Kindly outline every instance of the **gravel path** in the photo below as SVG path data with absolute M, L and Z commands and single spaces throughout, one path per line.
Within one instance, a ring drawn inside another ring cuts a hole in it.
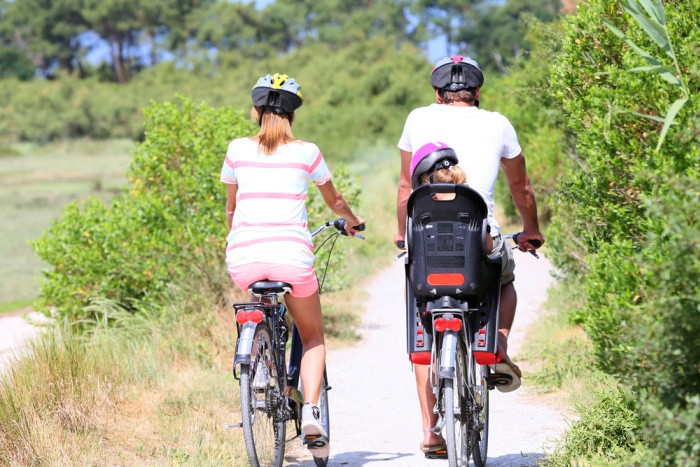
M 33 324 L 45 323 L 47 319 L 44 315 L 28 310 L 24 310 L 8 316 L 0 317 L 0 374 L 4 373 L 11 362 L 19 357 L 26 348 L 26 344 L 42 329 Z
M 370 295 L 359 331 L 363 339 L 359 346 L 334 350 L 327 354 L 329 381 L 333 389 L 329 394 L 331 417 L 331 457 L 328 465 L 363 466 L 373 465 L 414 467 L 444 465 L 446 461 L 426 460 L 419 450 L 421 435 L 420 415 L 413 374 L 405 349 L 405 325 L 403 297 L 403 263 L 399 260 L 371 281 L 367 289 Z M 511 393 L 490 392 L 490 433 L 487 465 L 492 466 L 533 466 L 541 459 L 550 443 L 561 436 L 567 427 L 564 414 L 524 387 Z M 551 265 L 543 256 L 538 260 L 530 255 L 517 253 L 516 286 L 519 296 L 518 310 L 509 345 L 510 352 L 516 362 L 528 326 L 542 313 L 541 305 L 546 296 L 546 290 L 552 280 L 550 275 Z M 290 446 L 285 465 L 296 466 L 314 465 L 306 450 Z

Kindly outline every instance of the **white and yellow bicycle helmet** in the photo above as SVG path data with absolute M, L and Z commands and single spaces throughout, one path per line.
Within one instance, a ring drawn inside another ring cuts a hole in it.
M 275 73 L 274 75 L 268 74 L 258 79 L 257 83 L 252 90 L 252 96 L 253 104 L 257 107 L 263 107 L 277 113 L 286 113 L 291 114 L 302 105 L 303 101 L 301 90 L 301 85 L 297 83 L 294 79 L 285 74 Z

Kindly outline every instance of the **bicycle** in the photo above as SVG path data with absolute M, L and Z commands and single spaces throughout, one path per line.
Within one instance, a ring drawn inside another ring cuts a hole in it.
M 296 327 L 292 323 L 289 356 L 289 367 L 286 366 L 287 346 L 290 331 L 286 316 L 287 309 L 280 299 L 292 290 L 291 285 L 285 282 L 259 281 L 249 285 L 249 292 L 260 301 L 234 304 L 238 335 L 233 370 L 234 378 L 240 381 L 242 424 L 247 454 L 252 466 L 281 466 L 284 458 L 287 422 L 293 421 L 297 437 L 301 436 L 301 410 L 304 403 L 303 390 L 299 376 L 302 352 L 302 342 Z M 324 369 L 318 405 L 321 413 L 320 419 L 328 435 L 330 435 L 328 399 L 327 393 L 331 388 L 328 383 L 327 373 Z M 343 218 L 326 222 L 310 233 L 314 237 L 332 226 L 338 230 L 326 238 L 319 248 L 333 238 L 328 258 L 329 262 L 338 235 L 347 235 Z M 328 458 L 313 458 L 317 466 L 327 466 Z M 322 288 L 328 265 L 327 261 L 322 279 L 319 283 L 319 294 Z M 329 439 L 315 439 L 307 443 L 327 443 Z M 240 378 L 235 369 L 240 364 Z M 356 237 L 364 239 L 362 235 L 356 233 Z M 363 225 L 357 230 L 365 230 Z
M 493 372 L 490 367 L 498 361 L 498 319 L 501 267 L 500 259 L 492 260 L 485 255 L 486 237 L 489 233 L 487 209 L 482 197 L 468 186 L 450 184 L 432 184 L 419 187 L 409 196 L 405 263 L 406 267 L 407 339 L 409 356 L 413 363 L 432 365 L 430 383 L 437 402 L 434 411 L 439 417 L 431 432 L 442 433 L 447 449 L 434 451 L 435 458 L 447 456 L 450 467 L 468 466 L 470 456 L 477 467 L 484 466 L 487 458 L 489 415 L 489 391 L 500 385 L 512 383 L 512 376 Z M 435 196 L 448 193 L 453 197 Z M 504 241 L 515 235 L 504 235 Z

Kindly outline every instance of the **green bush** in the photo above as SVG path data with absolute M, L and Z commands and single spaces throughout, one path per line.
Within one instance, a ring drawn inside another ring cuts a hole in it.
M 641 426 L 641 421 L 635 410 L 635 405 L 630 396 L 619 390 L 614 381 L 610 380 L 607 387 L 598 391 L 596 403 L 584 406 L 578 406 L 579 419 L 574 422 L 553 454 L 547 457 L 544 465 L 551 466 L 594 465 L 613 465 L 617 463 L 624 465 L 636 465 L 647 454 L 645 449 L 635 441 Z
M 105 298 L 130 309 L 147 306 L 161 300 L 167 291 L 185 281 L 201 283 L 209 288 L 219 288 L 228 281 L 223 256 L 226 229 L 224 215 L 225 189 L 218 179 L 227 144 L 233 138 L 253 133 L 253 123 L 239 111 L 231 108 L 213 108 L 203 104 L 196 107 L 189 99 L 181 98 L 179 105 L 172 103 L 150 106 L 145 112 L 148 118 L 144 141 L 139 144 L 129 171 L 129 186 L 108 204 L 92 198 L 80 206 L 76 203 L 69 205 L 65 213 L 34 244 L 35 252 L 53 268 L 44 272 L 39 306 L 46 311 L 53 306 L 62 315 L 74 321 L 93 317 L 88 305 L 93 298 Z M 319 208 L 314 200 L 309 223 L 313 225 L 331 215 Z M 349 186 L 344 169 L 340 168 L 334 176 L 340 188 Z M 336 252 L 337 259 L 330 272 L 332 277 L 343 263 L 340 252 Z M 350 200 L 355 201 L 358 191 L 349 191 Z
M 574 320 L 582 324 L 592 341 L 598 365 L 627 384 L 638 398 L 631 407 L 642 420 L 635 439 L 655 449 L 680 443 L 684 453 L 694 452 L 694 442 L 686 435 L 689 425 L 660 424 L 644 406 L 680 411 L 696 410 L 688 405 L 700 391 L 700 295 L 696 286 L 700 275 L 698 211 L 698 179 L 700 163 L 700 100 L 696 97 L 700 88 L 698 2 L 668 2 L 664 32 L 669 34 L 672 49 L 660 47 L 635 19 L 620 7 L 630 3 L 593 0 L 579 4 L 578 15 L 565 20 L 562 53 L 556 57 L 553 68 L 552 91 L 560 102 L 574 142 L 572 155 L 576 161 L 562 181 L 554 208 L 550 242 L 555 263 L 570 280 L 580 282 L 586 294 Z M 685 87 L 674 86 L 653 70 L 629 72 L 632 68 L 649 65 L 636 50 L 606 27 L 602 19 L 610 22 L 643 50 L 672 69 L 678 64 L 677 79 L 682 79 Z M 687 93 L 690 97 L 675 119 L 659 148 L 664 119 L 673 102 Z M 671 463 L 660 449 L 650 454 Z M 655 1 L 644 4 L 662 5 Z
M 687 397 L 685 401 L 669 408 L 660 404 L 653 399 L 644 406 L 644 413 L 648 421 L 645 433 L 647 442 L 650 448 L 655 454 L 655 458 L 648 464 L 663 465 L 675 465 L 686 466 L 697 465 L 700 461 L 700 396 L 696 394 L 691 397 Z

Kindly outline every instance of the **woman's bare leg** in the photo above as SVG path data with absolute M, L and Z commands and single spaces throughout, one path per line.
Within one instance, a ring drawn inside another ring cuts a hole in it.
M 285 303 L 299 331 L 303 346 L 303 350 L 300 373 L 304 391 L 305 402 L 317 404 L 319 395 L 323 372 L 325 368 L 325 350 L 321 307 L 319 293 L 315 292 L 312 296 L 302 298 L 285 295 Z

